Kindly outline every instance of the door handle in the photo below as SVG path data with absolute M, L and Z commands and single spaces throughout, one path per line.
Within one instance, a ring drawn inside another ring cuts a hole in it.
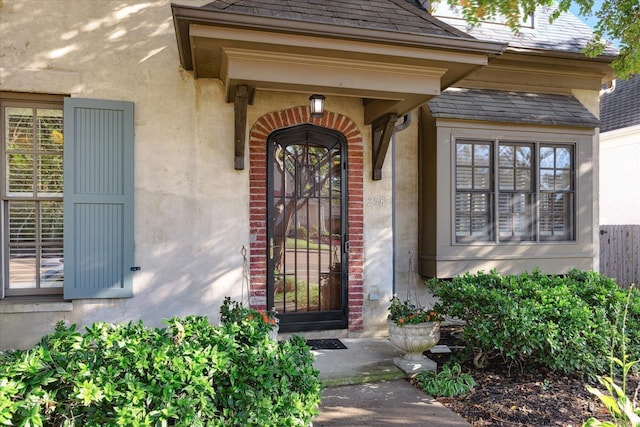
M 269 254 L 269 258 L 272 259 L 273 259 L 274 255 L 274 242 L 273 238 L 270 238 Z

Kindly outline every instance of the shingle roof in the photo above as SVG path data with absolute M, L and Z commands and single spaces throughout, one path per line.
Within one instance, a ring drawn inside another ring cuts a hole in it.
M 225 11 L 234 13 L 343 26 L 348 26 L 404 33 L 470 39 L 474 38 L 439 20 L 434 18 L 421 8 L 417 0 L 260 0 L 217 0 L 202 6 L 202 8 Z
M 636 75 L 627 80 L 617 80 L 615 89 L 611 92 L 603 95 L 600 102 L 601 132 L 605 132 L 636 125 L 640 125 L 640 75 Z
M 539 7 L 536 11 L 534 19 L 534 28 L 522 28 L 520 34 L 514 34 L 507 26 L 491 24 L 470 28 L 463 19 L 454 19 L 439 15 L 431 16 L 422 8 L 417 0 L 226 0 L 214 0 L 201 8 L 250 15 L 344 26 L 348 26 L 411 34 L 477 39 L 486 41 L 509 42 L 511 47 L 580 53 L 592 37 L 593 30 L 570 12 L 563 13 L 553 24 L 549 24 L 549 18 L 556 7 Z M 603 54 L 607 56 L 616 56 L 617 50 L 609 45 Z M 448 8 L 445 2 L 440 2 L 438 7 Z
M 507 25 L 495 24 L 483 24 L 477 27 L 469 27 L 464 20 L 460 19 L 461 15 L 449 8 L 446 2 L 441 2 L 438 7 L 443 9 L 439 9 L 434 13 L 436 17 L 469 34 L 481 40 L 493 40 L 505 42 L 509 42 L 510 47 L 548 50 L 575 53 L 580 53 L 592 38 L 593 30 L 576 16 L 569 12 L 563 13 L 551 24 L 548 19 L 557 8 L 557 3 L 550 7 L 546 6 L 539 6 L 534 14 L 533 28 L 522 27 L 519 34 L 514 34 Z M 609 44 L 602 55 L 609 56 L 615 56 L 618 52 L 616 48 Z M 456 15 L 456 18 L 448 17 L 444 15 Z
M 564 95 L 542 94 L 473 89 L 462 89 L 454 88 L 443 91 L 441 95 L 428 102 L 429 107 L 434 117 L 481 121 L 491 121 L 526 124 L 557 125 L 584 127 L 597 127 L 599 123 L 598 119 L 594 116 L 574 97 Z

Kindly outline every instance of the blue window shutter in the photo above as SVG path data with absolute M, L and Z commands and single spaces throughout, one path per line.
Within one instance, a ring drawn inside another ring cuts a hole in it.
M 134 213 L 134 140 L 133 103 L 127 102 L 72 98 L 65 98 L 64 107 L 64 299 L 101 298 L 124 298 L 133 296 L 132 278 L 134 235 L 133 231 Z

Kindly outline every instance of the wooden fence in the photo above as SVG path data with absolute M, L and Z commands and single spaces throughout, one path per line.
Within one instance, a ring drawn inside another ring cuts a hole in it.
M 600 225 L 600 272 L 606 276 L 615 279 L 618 284 L 623 288 L 627 288 L 632 284 L 640 285 L 640 225 Z

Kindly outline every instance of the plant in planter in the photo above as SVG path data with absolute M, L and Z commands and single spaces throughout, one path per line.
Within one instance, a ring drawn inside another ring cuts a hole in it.
M 408 266 L 409 280 L 406 300 L 402 301 L 396 296 L 392 297 L 388 312 L 389 339 L 392 344 L 405 352 L 403 357 L 394 358 L 394 364 L 408 374 L 426 370 L 437 370 L 437 364 L 422 354 L 436 345 L 440 337 L 440 322 L 443 318 L 441 307 L 438 303 L 429 309 L 422 306 L 420 302 L 413 267 L 411 250 L 408 255 Z
M 395 295 L 391 300 L 388 317 L 389 337 L 392 344 L 405 352 L 403 358 L 394 358 L 394 364 L 407 373 L 411 373 L 426 370 L 436 370 L 437 364 L 422 354 L 436 345 L 440 337 L 440 323 L 443 317 L 438 305 L 430 309 L 412 303 L 408 300 L 402 301 Z
M 388 319 L 392 321 L 400 327 L 411 324 L 418 324 L 428 322 L 439 322 L 443 320 L 443 316 L 441 312 L 441 308 L 437 305 L 433 308 L 429 309 L 413 304 L 409 301 L 401 301 L 398 296 L 393 296 L 390 303 Z
M 277 336 L 279 328 L 279 321 L 277 317 L 275 309 L 271 310 L 257 310 L 246 307 L 237 301 L 233 301 L 230 297 L 225 297 L 223 304 L 220 309 L 220 318 L 222 323 L 233 323 L 242 324 L 268 334 L 270 338 L 277 341 Z

